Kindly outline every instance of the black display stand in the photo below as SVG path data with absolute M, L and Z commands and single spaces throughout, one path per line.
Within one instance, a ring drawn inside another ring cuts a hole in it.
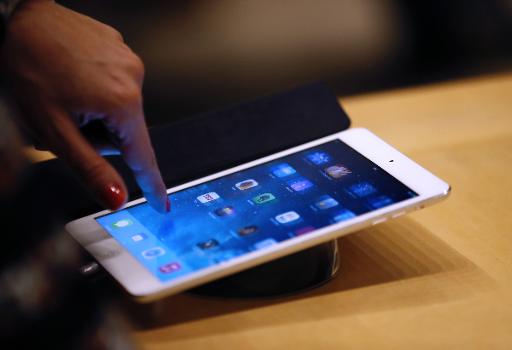
M 204 285 L 188 291 L 194 294 L 226 298 L 259 298 L 284 296 L 306 291 L 317 287 L 326 283 L 335 276 L 339 268 L 338 246 L 336 240 L 333 240 L 276 260 Z
M 315 84 L 282 93 L 264 97 L 219 111 L 208 113 L 177 123 L 150 129 L 150 133 L 165 184 L 169 187 L 292 147 L 309 141 L 341 131 L 349 127 L 350 120 L 339 104 L 335 95 L 322 84 Z M 327 281 L 334 276 L 338 268 L 338 251 L 336 241 L 331 241 L 236 274 L 194 289 L 194 293 L 222 297 L 266 297 L 287 294 L 312 288 Z M 53 198 L 64 202 L 57 205 L 67 221 L 101 210 L 60 161 L 52 160 L 41 163 L 36 166 L 37 177 L 49 186 L 66 193 L 54 193 Z M 132 199 L 140 195 L 132 175 L 118 156 L 109 159 L 125 179 Z

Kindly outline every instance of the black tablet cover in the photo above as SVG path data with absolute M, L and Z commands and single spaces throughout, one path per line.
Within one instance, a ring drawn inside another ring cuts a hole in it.
M 266 96 L 221 110 L 211 112 L 193 117 L 180 122 L 150 129 L 150 134 L 164 181 L 168 187 L 210 174 L 243 163 L 328 135 L 341 131 L 349 127 L 350 120 L 339 104 L 336 96 L 323 84 L 313 84 L 277 94 Z M 47 207 L 59 207 L 61 219 L 69 220 L 101 210 L 84 188 L 79 184 L 67 167 L 58 160 L 54 159 L 34 165 L 34 186 L 39 187 L 33 195 L 39 197 L 37 201 Z M 141 194 L 130 172 L 120 157 L 109 157 L 110 161 L 125 179 L 132 200 Z

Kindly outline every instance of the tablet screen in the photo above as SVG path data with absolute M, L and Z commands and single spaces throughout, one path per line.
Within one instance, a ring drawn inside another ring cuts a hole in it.
M 263 249 L 294 237 L 305 235 L 317 229 L 417 196 L 416 193 L 369 160 L 340 140 L 335 140 L 180 191 L 170 194 L 172 211 L 167 214 L 158 214 L 146 203 L 141 204 L 96 218 L 97 222 L 156 277 L 162 281 L 167 281 L 210 266 L 215 265 L 253 251 Z

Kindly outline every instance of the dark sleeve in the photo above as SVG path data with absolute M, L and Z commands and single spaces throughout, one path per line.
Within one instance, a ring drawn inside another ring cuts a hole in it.
M 77 272 L 80 267 L 91 258 L 84 255 L 79 245 L 62 228 L 61 214 L 64 201 L 47 203 L 54 190 L 39 178 L 30 165 L 17 182 L 17 189 L 9 193 L 0 193 L 0 216 L 2 220 L 2 227 L 0 245 L 0 349 L 31 349 L 128 350 L 133 349 L 128 324 L 120 310 L 112 302 L 121 296 L 114 285 L 104 278 L 97 281 L 85 278 Z
M 0 0 L 0 43 L 3 43 L 5 32 L 7 25 L 9 19 L 16 7 L 22 0 Z

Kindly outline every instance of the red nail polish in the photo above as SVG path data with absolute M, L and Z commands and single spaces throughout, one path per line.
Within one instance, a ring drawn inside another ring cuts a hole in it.
M 115 183 L 111 183 L 105 187 L 102 195 L 102 199 L 105 205 L 109 208 L 114 210 L 119 208 L 124 204 L 126 199 L 126 195 L 122 189 L 122 187 Z
M 166 210 L 167 214 L 169 211 L 170 213 L 171 205 L 169 198 L 167 198 L 166 201 Z

